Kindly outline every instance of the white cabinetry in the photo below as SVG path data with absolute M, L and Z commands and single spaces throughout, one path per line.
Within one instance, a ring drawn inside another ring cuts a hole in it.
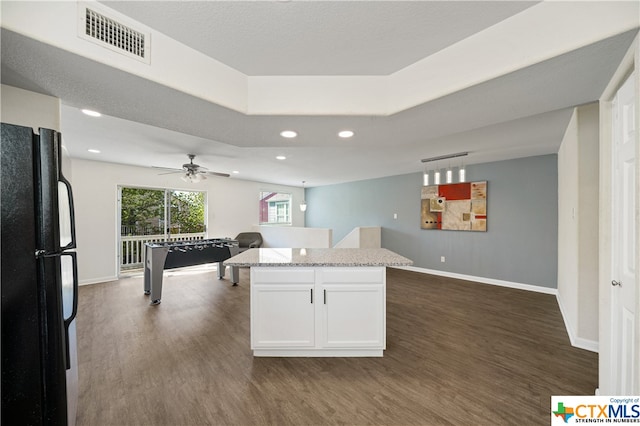
M 313 269 L 295 270 L 287 268 L 267 268 L 261 272 L 259 268 L 251 268 L 251 325 L 252 349 L 267 348 L 292 348 L 315 347 L 315 307 L 313 299 L 313 295 L 315 284 L 315 275 Z
M 382 356 L 385 345 L 385 286 L 386 278 L 385 267 L 251 267 L 251 343 L 255 356 Z

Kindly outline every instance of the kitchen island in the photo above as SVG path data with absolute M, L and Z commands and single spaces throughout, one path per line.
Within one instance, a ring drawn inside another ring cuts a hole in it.
M 268 356 L 381 357 L 386 346 L 386 266 L 412 266 L 412 261 L 386 249 L 329 249 L 262 248 L 248 250 L 225 261 L 225 265 L 235 267 L 250 267 L 250 287 L 251 345 L 254 356 Z

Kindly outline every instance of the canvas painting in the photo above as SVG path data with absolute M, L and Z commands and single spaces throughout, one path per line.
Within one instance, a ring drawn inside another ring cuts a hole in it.
M 474 231 L 487 231 L 487 181 L 461 183 L 426 186 L 422 187 L 421 200 L 421 229 L 451 230 Z

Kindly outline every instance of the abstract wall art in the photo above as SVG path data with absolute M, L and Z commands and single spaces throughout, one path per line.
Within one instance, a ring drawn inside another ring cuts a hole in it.
M 480 231 L 487 231 L 487 182 L 483 181 L 463 183 L 423 186 L 421 194 L 421 229 L 449 230 Z

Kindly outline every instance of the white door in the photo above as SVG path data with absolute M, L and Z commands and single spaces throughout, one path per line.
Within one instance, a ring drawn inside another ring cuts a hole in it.
M 633 74 L 626 81 L 616 94 L 612 108 L 613 172 L 612 191 L 613 195 L 612 240 L 612 270 L 611 305 L 613 322 L 611 335 L 612 363 L 612 390 L 619 395 L 638 395 L 640 389 L 634 389 L 634 379 L 639 374 L 636 335 L 637 283 L 636 279 L 638 257 L 636 239 L 637 232 L 636 209 L 638 187 L 636 173 L 637 168 L 636 159 L 637 144 L 636 139 L 637 126 L 635 108 L 635 80 Z

